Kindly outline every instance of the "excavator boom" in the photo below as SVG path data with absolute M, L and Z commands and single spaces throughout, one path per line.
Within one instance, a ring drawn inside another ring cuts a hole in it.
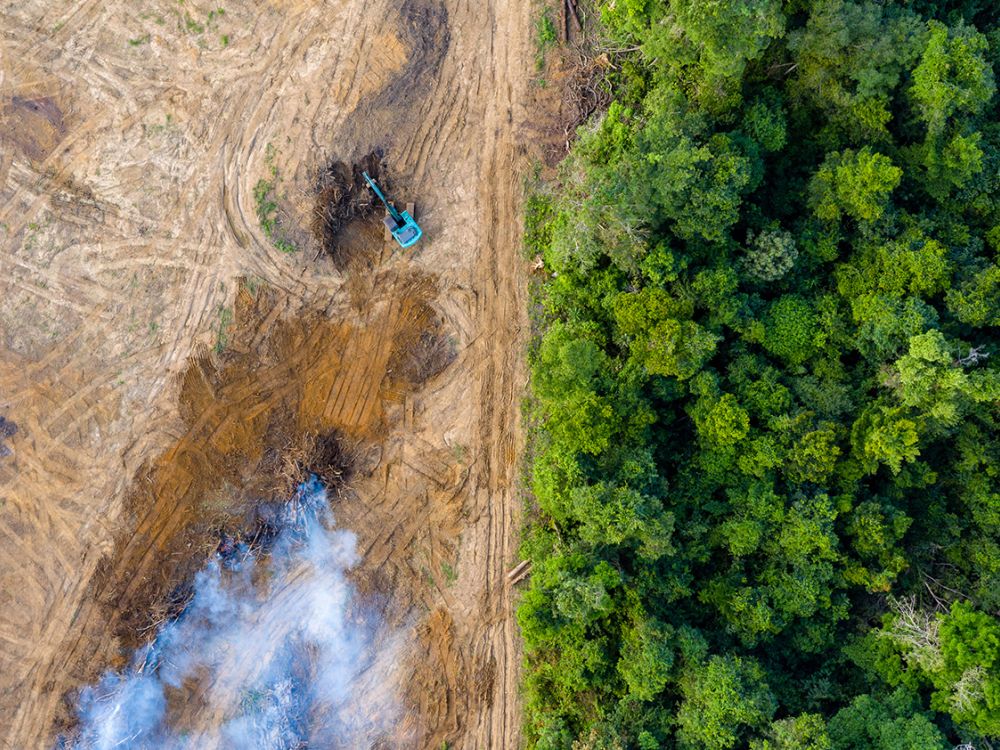
M 398 223 L 402 223 L 403 221 L 399 213 L 388 201 L 374 182 L 367 174 L 365 171 L 363 175 L 366 180 L 375 193 L 383 203 L 390 214 Z

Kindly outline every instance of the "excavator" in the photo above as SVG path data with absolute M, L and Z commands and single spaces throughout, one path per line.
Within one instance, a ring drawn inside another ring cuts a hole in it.
M 415 244 L 422 235 L 422 230 L 407 211 L 398 212 L 388 201 L 374 182 L 367 173 L 363 172 L 364 177 L 372 189 L 386 207 L 388 214 L 382 221 L 402 248 L 407 248 Z

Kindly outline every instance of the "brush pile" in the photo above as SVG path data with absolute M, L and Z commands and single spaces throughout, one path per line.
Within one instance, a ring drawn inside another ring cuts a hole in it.
M 357 219 L 367 219 L 383 209 L 381 203 L 369 188 L 363 176 L 364 171 L 377 183 L 384 178 L 380 153 L 372 152 L 350 167 L 343 162 L 331 162 L 321 174 L 317 182 L 317 200 L 314 208 L 311 229 L 318 242 L 333 261 L 338 270 L 346 269 L 353 255 L 347 244 L 339 241 L 338 235 L 344 227 Z

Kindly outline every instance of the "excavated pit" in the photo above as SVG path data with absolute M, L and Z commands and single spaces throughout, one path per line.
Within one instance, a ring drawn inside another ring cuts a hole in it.
M 380 153 L 372 152 L 350 167 L 342 161 L 332 161 L 320 174 L 316 182 L 317 198 L 314 208 L 311 228 L 315 238 L 338 270 L 345 271 L 353 262 L 369 267 L 374 259 L 373 248 L 378 246 L 378 235 L 382 225 L 374 218 L 385 212 L 382 204 L 369 187 L 363 175 L 366 171 L 384 193 L 388 188 Z

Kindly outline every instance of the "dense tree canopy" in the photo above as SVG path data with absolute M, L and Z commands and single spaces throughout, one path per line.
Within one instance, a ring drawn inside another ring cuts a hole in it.
M 613 77 L 619 96 L 607 112 L 582 128 L 554 186 L 540 186 L 529 202 L 527 242 L 544 258 L 543 325 L 533 352 L 533 524 L 524 545 L 535 566 L 518 614 L 526 644 L 526 730 L 529 747 L 543 749 L 938 750 L 966 742 L 988 748 L 1000 738 L 1000 222 L 1000 125 L 994 71 L 1000 63 L 1000 4 L 975 0 L 599 0 L 605 33 L 626 43 Z

